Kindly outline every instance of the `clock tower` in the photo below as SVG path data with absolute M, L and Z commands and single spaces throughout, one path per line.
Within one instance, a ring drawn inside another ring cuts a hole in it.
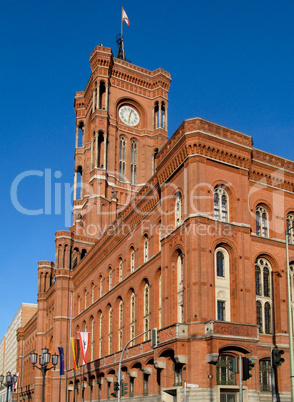
M 98 45 L 90 55 L 91 75 L 84 91 L 76 92 L 74 105 L 76 116 L 75 174 L 74 185 L 73 224 L 72 231 L 77 235 L 82 235 L 96 238 L 101 236 L 106 227 L 113 222 L 121 210 L 129 203 L 131 199 L 155 172 L 155 158 L 158 151 L 168 139 L 167 127 L 168 93 L 171 79 L 170 74 L 162 69 L 150 71 L 135 65 L 127 61 L 113 56 L 111 49 Z

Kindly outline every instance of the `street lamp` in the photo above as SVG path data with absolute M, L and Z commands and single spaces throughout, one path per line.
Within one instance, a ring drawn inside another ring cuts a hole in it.
M 288 315 L 289 337 L 289 347 L 290 367 L 290 371 L 291 391 L 291 402 L 294 402 L 294 375 L 293 352 L 293 334 L 291 300 L 291 295 L 290 276 L 289 253 L 289 237 L 290 231 L 294 229 L 294 225 L 289 228 L 287 228 L 285 233 L 286 235 L 286 245 L 287 279 L 287 287 Z
M 56 366 L 58 363 L 58 355 L 54 354 L 53 356 L 52 354 L 52 366 L 48 368 L 48 364 L 50 363 L 51 354 L 47 352 L 49 351 L 48 350 L 46 347 L 41 350 L 41 354 L 39 357 L 39 362 L 40 368 L 36 365 L 38 357 L 38 353 L 31 353 L 30 356 L 30 362 L 32 363 L 33 367 L 39 369 L 42 373 L 43 380 L 42 385 L 42 402 L 45 402 L 45 382 L 46 372 L 52 369 L 53 367 L 55 371 Z
M 15 383 L 17 382 L 18 378 L 18 376 L 16 375 L 12 376 L 11 374 L 12 373 L 8 371 L 6 374 L 6 378 L 5 379 L 6 381 L 3 385 L 4 379 L 4 375 L 0 375 L 0 383 L 7 388 L 7 394 L 6 401 L 8 402 L 9 391 L 9 387 L 10 387 Z

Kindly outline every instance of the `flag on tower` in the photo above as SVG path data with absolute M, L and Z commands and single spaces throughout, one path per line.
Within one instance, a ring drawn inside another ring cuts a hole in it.
M 122 8 L 122 21 L 125 21 L 126 22 L 129 27 L 130 25 L 129 20 L 127 15 L 123 7 Z
M 84 366 L 87 362 L 87 356 L 88 348 L 90 341 L 90 333 L 88 332 L 79 332 L 78 334 L 80 342 L 80 347 L 82 352 L 83 362 Z

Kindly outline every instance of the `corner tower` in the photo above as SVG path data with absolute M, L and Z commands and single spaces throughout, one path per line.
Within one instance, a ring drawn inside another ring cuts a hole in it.
M 73 231 L 77 234 L 87 236 L 99 237 L 108 225 L 114 221 L 118 213 L 127 205 L 134 194 L 147 182 L 154 172 L 154 160 L 157 153 L 168 139 L 167 127 L 168 93 L 171 79 L 170 74 L 162 69 L 150 71 L 120 59 L 114 57 L 110 48 L 99 46 L 94 49 L 90 57 L 91 75 L 84 91 L 76 93 L 74 103 L 76 119 L 75 170 L 73 216 Z

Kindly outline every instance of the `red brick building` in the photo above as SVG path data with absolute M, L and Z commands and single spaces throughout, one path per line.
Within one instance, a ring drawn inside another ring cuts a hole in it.
M 281 400 L 290 400 L 289 348 L 287 302 L 285 230 L 294 224 L 294 162 L 253 148 L 252 137 L 198 118 L 185 120 L 169 140 L 167 128 L 169 73 L 161 69 L 149 71 L 113 56 L 110 48 L 95 47 L 90 59 L 92 73 L 84 91 L 77 92 L 75 98 L 76 125 L 75 184 L 73 211 L 73 224 L 69 231 L 57 232 L 55 238 L 56 261 L 39 261 L 38 313 L 18 332 L 19 346 L 18 370 L 24 379 L 17 398 L 41 401 L 41 379 L 38 370 L 33 371 L 28 357 L 33 350 L 39 353 L 45 345 L 53 354 L 61 344 L 65 349 L 66 373 L 61 379 L 61 401 L 99 401 L 110 399 L 118 373 L 118 364 L 123 346 L 134 337 L 149 331 L 131 343 L 123 357 L 122 371 L 129 390 L 124 400 L 169 401 L 238 401 L 239 375 L 228 370 L 233 358 L 239 356 L 248 357 L 255 363 L 250 380 L 244 382 L 244 401 L 271 401 L 271 349 L 276 345 L 285 351 L 285 362 L 275 370 L 276 389 Z M 69 339 L 81 331 L 91 332 L 87 364 L 83 370 L 81 358 L 75 376 Z M 46 378 L 46 401 L 59 401 L 59 373 L 50 370 Z M 294 232 L 292 228 L 289 232 L 290 267 L 294 267 Z M 158 344 L 151 348 L 150 331 L 153 327 L 158 329 Z

